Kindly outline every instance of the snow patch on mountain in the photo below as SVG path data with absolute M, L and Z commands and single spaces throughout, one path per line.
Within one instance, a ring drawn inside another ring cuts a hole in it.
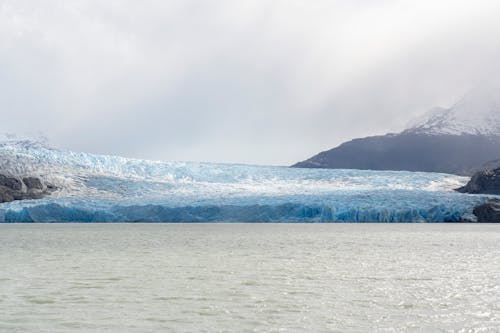
M 500 89 L 490 86 L 486 87 L 482 86 L 474 89 L 453 106 L 449 108 L 436 107 L 411 122 L 403 133 L 425 134 L 432 135 L 500 135 Z

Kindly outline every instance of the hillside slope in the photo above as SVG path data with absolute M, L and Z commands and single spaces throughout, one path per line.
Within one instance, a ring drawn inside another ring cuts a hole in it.
M 489 90 L 470 93 L 459 102 L 449 109 L 435 108 L 423 116 L 413 121 L 410 127 L 398 134 L 390 134 L 357 139 L 344 143 L 337 147 L 320 153 L 304 161 L 297 163 L 292 167 L 313 168 L 332 168 L 417 171 L 450 173 L 462 175 L 470 175 L 482 168 L 484 164 L 500 157 L 500 98 Z

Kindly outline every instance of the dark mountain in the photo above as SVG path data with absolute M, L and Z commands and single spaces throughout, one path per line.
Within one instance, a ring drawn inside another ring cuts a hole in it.
M 415 120 L 409 128 L 398 134 L 390 134 L 357 139 L 344 143 L 337 147 L 320 153 L 302 162 L 297 163 L 292 167 L 315 168 L 333 168 L 418 171 L 451 173 L 462 175 L 471 175 L 484 168 L 486 163 L 500 156 L 500 98 L 490 92 L 475 91 L 449 109 L 435 108 L 419 119 Z M 489 163 L 495 165 L 495 161 Z
M 297 163 L 292 167 L 319 168 L 332 168 L 417 171 L 450 173 L 462 175 L 471 175 L 494 156 L 500 155 L 500 136 L 462 135 L 432 135 L 404 133 L 395 135 L 377 136 L 353 140 L 343 144 L 336 148 L 321 153 L 305 161 Z

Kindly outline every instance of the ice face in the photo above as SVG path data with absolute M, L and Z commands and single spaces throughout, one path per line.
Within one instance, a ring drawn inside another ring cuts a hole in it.
M 33 141 L 11 141 L 0 144 L 0 171 L 15 174 L 36 174 L 50 181 L 61 189 L 48 198 L 0 204 L 0 221 L 11 222 L 46 222 L 69 221 L 96 222 L 132 222 L 136 221 L 195 222 L 332 222 L 336 221 L 393 222 L 425 222 L 458 221 L 464 216 L 470 216 L 475 205 L 486 201 L 486 197 L 455 193 L 453 189 L 466 183 L 466 178 L 447 174 L 379 171 L 304 169 L 228 164 L 171 162 L 138 160 L 119 157 L 88 154 L 54 149 Z

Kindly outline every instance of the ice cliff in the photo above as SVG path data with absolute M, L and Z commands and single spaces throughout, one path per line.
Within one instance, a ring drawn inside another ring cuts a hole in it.
M 150 161 L 74 152 L 52 148 L 38 142 L 28 140 L 18 141 L 11 140 L 0 143 L 0 172 L 15 175 L 35 175 L 55 186 L 57 190 L 48 197 L 37 200 L 24 200 L 0 204 L 0 221 L 11 222 L 199 222 L 420 222 L 458 221 L 464 218 L 470 218 L 474 207 L 487 201 L 486 196 L 455 193 L 453 189 L 464 185 L 469 179 L 448 174 L 413 172 L 307 169 L 227 164 L 171 162 Z

